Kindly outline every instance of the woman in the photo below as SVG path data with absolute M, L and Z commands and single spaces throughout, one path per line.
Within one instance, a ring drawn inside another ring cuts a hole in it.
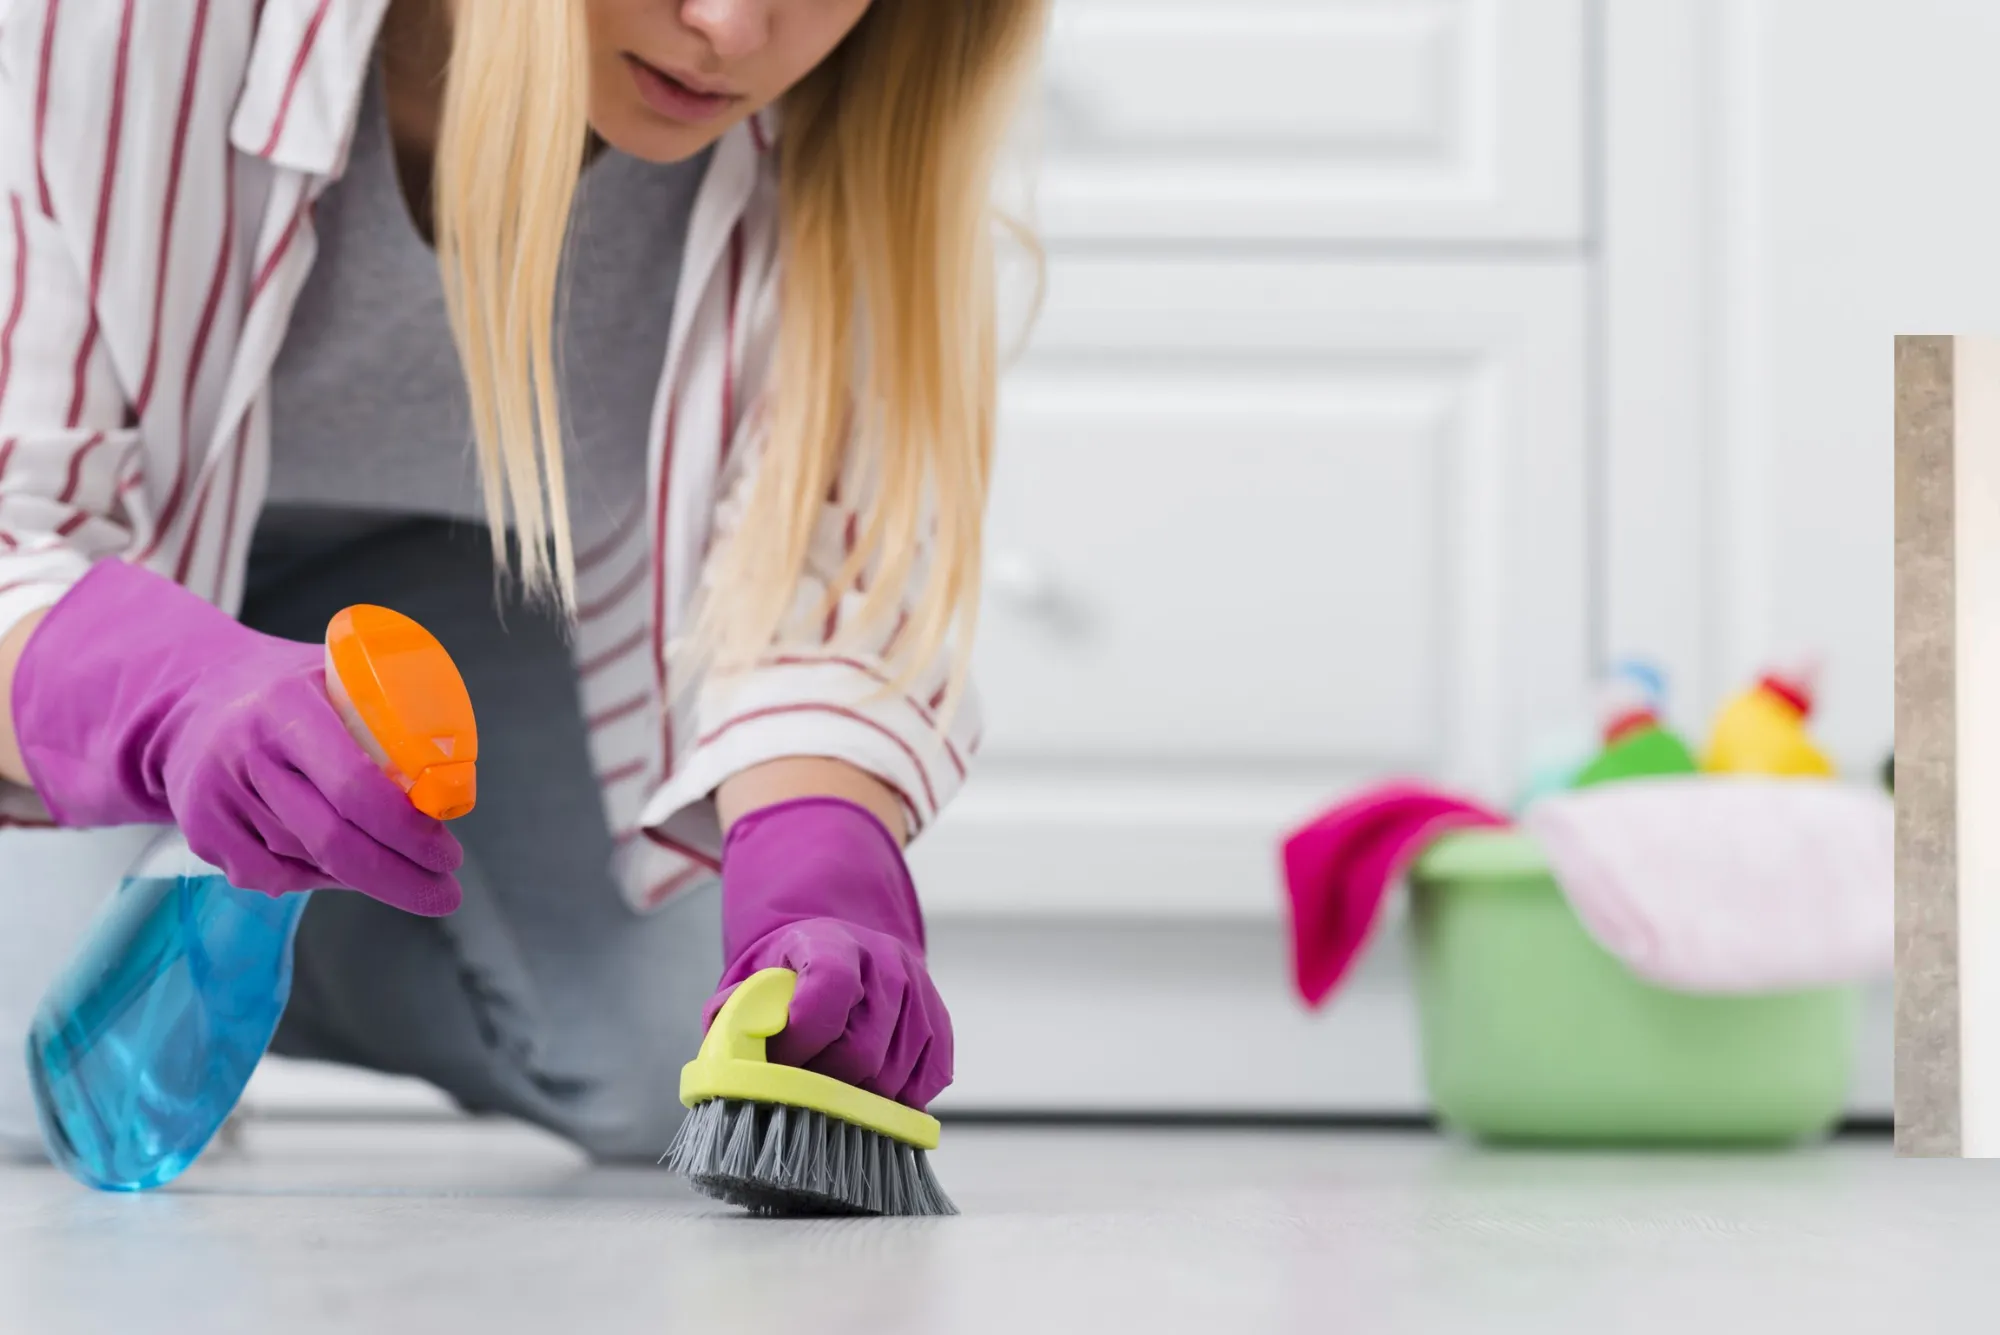
M 469 1107 L 527 1117 L 605 1158 L 659 1155 L 677 1121 L 676 1074 L 727 988 L 763 966 L 798 969 L 800 989 L 775 1055 L 922 1107 L 951 1080 L 951 1024 L 925 969 L 923 925 L 900 849 L 950 798 L 976 745 L 976 707 L 964 688 L 994 416 L 991 167 L 1039 38 L 1045 0 L 405 0 L 15 0 L 0 31 L 7 210 L 0 227 L 0 713 L 0 810 L 73 829 L 172 822 L 239 886 L 275 894 L 333 885 L 363 893 L 316 896 L 301 929 L 294 996 L 274 1050 L 425 1077 Z M 449 830 L 419 815 L 346 734 L 324 696 L 318 641 L 332 611 L 359 600 L 398 606 L 437 632 L 468 678 L 483 734 L 479 808 Z M 495 568 L 516 579 L 496 609 Z M 23 887 L 0 911 L 28 917 Z

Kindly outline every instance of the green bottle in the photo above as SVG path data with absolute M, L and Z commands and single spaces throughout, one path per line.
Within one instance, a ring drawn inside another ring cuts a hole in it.
M 1603 749 L 1573 780 L 1573 788 L 1585 788 L 1604 783 L 1651 777 L 1698 773 L 1699 765 L 1687 744 L 1664 725 L 1652 700 L 1627 676 L 1622 674 L 1607 685 L 1604 709 Z

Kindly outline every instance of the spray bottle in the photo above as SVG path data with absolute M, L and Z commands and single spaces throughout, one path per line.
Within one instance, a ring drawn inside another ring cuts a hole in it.
M 1708 772 L 1801 777 L 1832 777 L 1837 768 L 1812 739 L 1807 726 L 1813 709 L 1817 670 L 1810 662 L 1770 671 L 1727 703 L 1717 716 L 1702 763 Z
M 46 994 L 30 1030 L 27 1062 L 45 1145 L 52 1160 L 86 1185 L 132 1192 L 171 1182 L 196 1159 L 232 1111 L 275 1033 L 290 993 L 295 932 L 310 895 L 269 896 L 232 887 L 220 871 L 195 857 L 177 830 L 167 830 L 140 858 L 96 919 L 76 956 Z M 386 608 L 356 605 L 338 613 L 327 630 L 325 675 L 329 697 L 355 738 L 425 813 L 448 821 L 471 810 L 475 797 L 476 727 L 466 687 L 442 646 L 417 623 Z

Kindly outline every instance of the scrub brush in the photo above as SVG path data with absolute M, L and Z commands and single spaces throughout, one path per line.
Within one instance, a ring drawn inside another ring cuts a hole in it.
M 766 1061 L 766 1040 L 785 1028 L 797 979 L 794 971 L 774 968 L 755 972 L 730 994 L 715 1018 L 696 1058 L 682 1069 L 681 1100 L 690 1110 L 662 1163 L 686 1177 L 699 1192 L 764 1216 L 831 1215 L 952 1215 L 958 1212 L 930 1171 L 926 1153 L 938 1145 L 939 1123 L 929 1115 L 818 1073 Z

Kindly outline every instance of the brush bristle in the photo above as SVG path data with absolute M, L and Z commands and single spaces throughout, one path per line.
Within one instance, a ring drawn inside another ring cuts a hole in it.
M 703 1194 L 765 1216 L 873 1215 L 940 1216 L 958 1213 L 933 1176 L 924 1151 L 867 1129 L 803 1108 L 715 1098 L 690 1109 L 662 1163 L 684 1176 Z

